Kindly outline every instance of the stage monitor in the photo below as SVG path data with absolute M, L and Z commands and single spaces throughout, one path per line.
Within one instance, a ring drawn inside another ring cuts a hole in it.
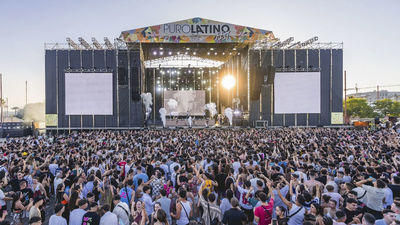
M 321 113 L 320 78 L 320 72 L 281 72 L 275 74 L 274 89 L 274 108 L 275 114 L 282 114 L 305 113 Z
M 205 115 L 204 109 L 205 101 L 205 90 L 195 90 L 193 91 L 164 91 L 164 107 L 167 111 L 167 115 L 175 115 L 184 116 L 188 115 L 197 116 L 201 116 Z M 175 102 L 173 100 L 175 100 L 177 103 L 175 108 L 171 107 L 171 103 L 169 104 L 171 98 L 171 102 Z
M 112 73 L 65 73 L 65 115 L 113 115 L 113 77 Z

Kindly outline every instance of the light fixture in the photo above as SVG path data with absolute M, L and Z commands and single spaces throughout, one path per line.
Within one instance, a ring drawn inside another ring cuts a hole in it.
M 158 54 L 163 55 L 163 51 L 159 51 L 161 52 Z
M 222 85 L 225 89 L 229 90 L 234 87 L 235 83 L 236 82 L 234 77 L 231 75 L 225 75 L 227 76 L 223 77 L 222 81 Z
M 188 55 L 188 52 L 185 52 L 185 55 Z
M 215 50 L 213 49 L 215 48 L 210 48 L 211 51 Z
M 163 50 L 163 48 L 161 47 L 158 49 Z
M 207 55 L 210 55 L 210 52 L 207 52 Z
M 215 52 L 215 56 L 216 55 L 219 53 Z
M 193 52 L 193 55 L 196 55 L 196 52 Z
M 170 50 L 168 54 L 171 55 L 172 55 L 172 52 Z
M 153 51 L 153 55 L 157 55 L 157 52 L 155 51 Z

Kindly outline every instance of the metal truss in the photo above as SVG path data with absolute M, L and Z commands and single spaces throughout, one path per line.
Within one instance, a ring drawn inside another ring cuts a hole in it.
M 224 62 L 220 61 L 207 59 L 195 56 L 188 55 L 184 54 L 179 54 L 181 55 L 176 55 L 164 57 L 152 60 L 148 60 L 144 62 L 146 68 L 172 67 L 179 68 L 183 68 L 187 67 L 196 68 L 213 67 L 217 67 L 221 66 Z

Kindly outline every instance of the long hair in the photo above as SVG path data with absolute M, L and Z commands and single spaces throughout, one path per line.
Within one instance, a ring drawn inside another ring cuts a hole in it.
M 156 219 L 161 222 L 167 225 L 169 225 L 168 223 L 167 216 L 165 211 L 161 209 L 159 209 L 156 214 Z
M 68 204 L 68 209 L 71 211 L 77 208 L 76 203 L 79 198 L 79 192 L 75 190 L 72 190 L 72 191 L 69 203 Z

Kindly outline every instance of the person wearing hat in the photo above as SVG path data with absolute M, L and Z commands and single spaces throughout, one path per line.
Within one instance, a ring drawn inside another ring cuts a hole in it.
M 40 208 L 43 204 L 44 202 L 44 198 L 41 196 L 37 196 L 39 197 L 34 198 L 33 205 L 30 209 L 29 214 L 29 219 L 33 218 L 34 217 L 42 217 L 41 213 Z
M 49 225 L 67 225 L 67 223 L 66 219 L 62 217 L 62 215 L 65 209 L 65 206 L 62 204 L 57 204 L 55 207 L 55 213 L 57 214 L 52 215 L 49 220 Z
M 81 225 L 82 223 L 82 219 L 85 213 L 86 213 L 85 209 L 88 207 L 88 203 L 87 200 L 83 199 L 82 199 L 78 201 L 78 204 L 79 208 L 75 209 L 72 211 L 71 211 L 69 219 L 69 225 Z
M 90 205 L 90 209 L 83 215 L 82 221 L 82 225 L 99 225 L 100 223 L 100 217 L 97 212 L 98 210 L 98 205 L 96 202 L 92 202 Z M 50 223 L 49 225 L 51 225 Z

